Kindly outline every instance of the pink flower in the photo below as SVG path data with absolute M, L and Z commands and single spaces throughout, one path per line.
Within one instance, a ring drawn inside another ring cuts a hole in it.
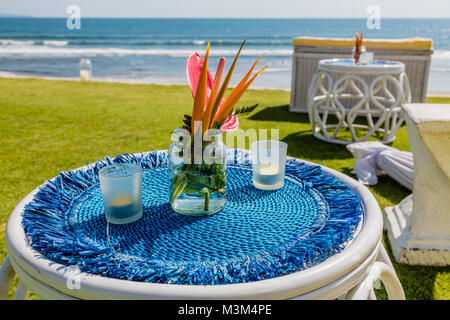
M 221 128 L 222 131 L 226 133 L 232 132 L 238 129 L 239 128 L 239 124 L 238 117 L 233 115 L 232 115 L 230 116 L 229 116 Z
M 195 100 L 196 93 L 198 84 L 203 63 L 203 58 L 197 53 L 196 53 L 189 56 L 187 60 L 186 67 L 187 76 L 192 95 Z M 224 71 L 225 65 L 225 58 L 222 57 L 219 62 L 214 81 L 209 69 L 207 75 L 207 84 L 206 103 L 205 108 L 208 103 L 210 95 L 214 85 L 215 85 L 215 96 L 217 96 Z M 221 128 L 222 132 L 231 132 L 237 130 L 239 126 L 239 122 L 236 116 L 230 116 L 225 122 Z M 226 99 L 222 99 L 221 106 Z
M 195 96 L 201 71 L 203 64 L 203 60 L 201 56 L 197 53 L 196 53 L 189 56 L 187 60 L 186 67 L 187 76 L 189 84 L 194 99 Z M 209 97 L 211 91 L 213 86 L 213 79 L 211 74 L 208 69 L 207 80 L 207 89 L 208 87 L 207 97 Z

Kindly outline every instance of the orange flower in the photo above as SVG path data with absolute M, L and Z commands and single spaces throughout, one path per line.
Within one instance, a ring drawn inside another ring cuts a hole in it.
M 263 56 L 259 57 L 245 76 L 233 90 L 225 100 L 224 96 L 227 89 L 237 61 L 245 42 L 244 40 L 222 84 L 221 83 L 225 65 L 225 59 L 221 57 L 217 70 L 214 81 L 212 81 L 212 77 L 208 69 L 208 60 L 209 56 L 210 42 L 208 42 L 204 62 L 198 54 L 191 55 L 188 59 L 187 64 L 187 73 L 189 82 L 194 98 L 194 104 L 191 121 L 192 134 L 198 134 L 201 128 L 195 128 L 195 121 L 202 121 L 201 133 L 203 134 L 217 123 L 222 126 L 231 114 L 234 107 L 257 76 L 267 68 L 266 67 L 257 72 L 251 79 L 250 77 L 256 65 Z M 236 128 L 235 124 L 232 128 Z

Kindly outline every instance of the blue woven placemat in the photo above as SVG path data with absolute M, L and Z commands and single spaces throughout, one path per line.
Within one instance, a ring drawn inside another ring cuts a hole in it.
M 203 217 L 189 217 L 175 213 L 168 204 L 169 190 L 168 158 L 166 152 L 154 152 L 137 155 L 120 155 L 113 159 L 107 158 L 83 169 L 60 173 L 56 178 L 45 183 L 24 210 L 23 225 L 30 245 L 50 260 L 66 265 L 77 265 L 82 271 L 115 278 L 158 283 L 189 284 L 225 284 L 246 282 L 267 279 L 302 270 L 320 263 L 342 250 L 349 241 L 362 218 L 363 213 L 358 194 L 354 192 L 344 183 L 325 173 L 317 166 L 310 166 L 292 161 L 287 161 L 285 186 L 280 190 L 269 192 L 253 188 L 251 165 L 248 152 L 238 150 L 230 150 L 227 172 L 227 204 L 220 213 Z M 144 215 L 139 221 L 125 225 L 110 225 L 111 249 L 106 236 L 106 223 L 98 180 L 98 170 L 107 164 L 130 162 L 140 164 L 144 170 L 143 189 Z

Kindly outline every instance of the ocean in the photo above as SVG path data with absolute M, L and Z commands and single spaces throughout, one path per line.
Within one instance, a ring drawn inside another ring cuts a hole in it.
M 89 18 L 81 19 L 81 29 L 68 30 L 65 19 L 53 18 L 0 18 L 0 76 L 26 76 L 60 78 L 79 78 L 79 59 L 90 58 L 93 66 L 93 78 L 97 80 L 151 83 L 186 83 L 185 63 L 187 56 L 194 52 L 204 53 L 207 41 L 211 39 L 211 72 L 213 73 L 220 57 L 224 56 L 229 66 L 242 41 L 248 39 L 240 59 L 231 84 L 235 84 L 258 56 L 265 52 L 265 57 L 260 61 L 261 66 L 270 66 L 255 82 L 253 87 L 290 88 L 291 83 L 292 47 L 292 38 L 299 36 L 340 37 L 353 37 L 354 31 L 364 30 L 366 38 L 391 38 L 424 37 L 433 39 L 435 52 L 432 59 L 429 86 L 429 92 L 450 92 L 450 19 L 383 19 L 379 30 L 367 30 L 366 21 L 359 19 L 111 19 Z

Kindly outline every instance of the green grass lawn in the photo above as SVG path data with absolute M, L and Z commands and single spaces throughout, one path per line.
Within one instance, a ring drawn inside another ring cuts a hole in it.
M 15 206 L 25 195 L 48 179 L 65 170 L 73 169 L 107 156 L 114 156 L 124 152 L 129 153 L 169 148 L 171 131 L 182 124 L 183 114 L 192 112 L 192 96 L 187 86 L 141 85 L 96 82 L 90 83 L 28 79 L 0 79 L 0 221 L 0 262 L 5 255 L 4 233 L 8 217 Z M 280 130 L 280 138 L 289 144 L 288 155 L 319 163 L 349 175 L 354 165 L 353 157 L 344 146 L 326 143 L 312 137 L 307 115 L 288 112 L 289 92 L 273 90 L 257 90 L 246 93 L 240 104 L 249 105 L 259 102 L 261 107 L 248 116 L 240 118 L 241 129 L 276 128 Z M 425 267 L 394 264 L 408 299 L 450 299 L 450 267 Z M 383 175 L 377 185 L 370 188 L 382 208 L 396 204 L 410 192 L 388 177 Z M 404 125 L 399 131 L 392 146 L 401 150 L 409 150 L 406 129 Z M 450 98 L 430 98 L 431 103 L 450 103 Z M 384 291 L 378 291 L 379 298 L 385 298 Z

